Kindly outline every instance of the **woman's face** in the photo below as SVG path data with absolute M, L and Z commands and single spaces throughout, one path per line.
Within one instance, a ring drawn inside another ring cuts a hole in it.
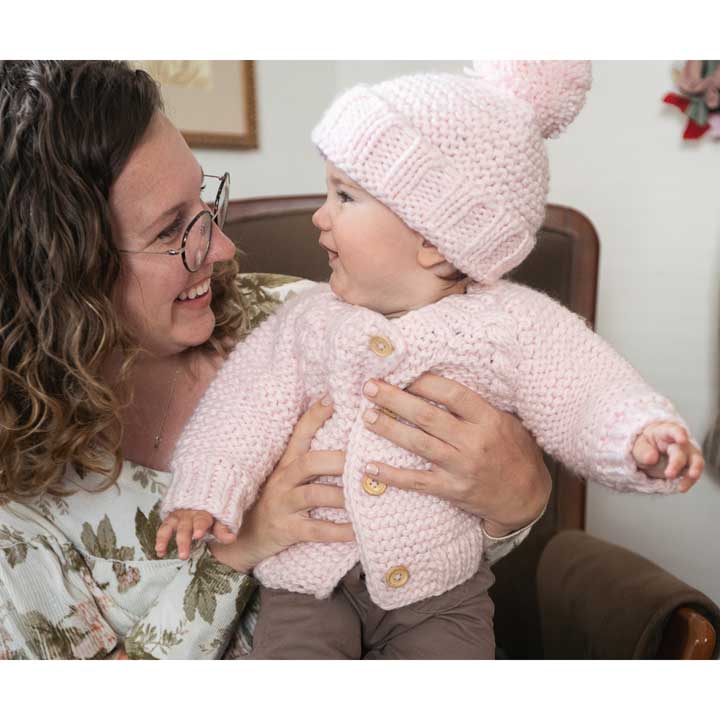
M 157 112 L 142 142 L 137 146 L 111 189 L 109 198 L 115 240 L 120 250 L 148 250 L 159 251 L 181 247 L 184 230 L 195 215 L 206 207 L 201 200 L 202 170 L 180 133 L 163 114 Z M 114 302 L 119 313 L 129 325 L 143 348 L 159 356 L 166 356 L 203 343 L 211 336 L 216 320 L 211 309 L 212 288 L 202 296 L 203 284 L 212 277 L 214 263 L 230 260 L 236 251 L 232 242 L 214 224 L 211 246 L 204 264 L 194 273 L 187 272 L 181 257 L 161 254 L 121 254 L 122 272 L 115 289 Z M 193 299 L 180 300 L 179 295 L 187 296 L 196 289 L 201 294 Z

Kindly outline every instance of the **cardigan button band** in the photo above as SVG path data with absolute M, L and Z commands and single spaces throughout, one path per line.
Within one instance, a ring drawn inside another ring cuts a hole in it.
M 378 496 L 383 494 L 387 490 L 387 485 L 366 474 L 363 478 L 362 483 L 363 490 L 369 495 Z
M 409 572 L 405 566 L 397 566 L 389 569 L 385 576 L 385 580 L 388 585 L 393 588 L 399 588 L 405 585 L 409 579 Z
M 394 352 L 394 348 L 388 339 L 382 336 L 371 336 L 369 343 L 370 349 L 377 355 L 380 357 L 386 357 L 390 355 Z

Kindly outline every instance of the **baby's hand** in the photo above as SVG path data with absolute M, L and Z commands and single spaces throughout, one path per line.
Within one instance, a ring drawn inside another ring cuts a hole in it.
M 688 491 L 700 477 L 704 468 L 704 461 L 700 450 L 691 443 L 684 428 L 676 423 L 663 421 L 650 424 L 644 428 L 633 445 L 632 454 L 639 468 L 649 476 L 656 478 L 674 479 L 681 477 L 679 489 L 682 493 Z
M 183 560 L 189 557 L 191 542 L 204 536 L 212 526 L 212 533 L 220 543 L 230 543 L 236 539 L 236 535 L 224 524 L 214 520 L 213 516 L 206 511 L 189 509 L 180 509 L 170 513 L 161 525 L 157 533 L 155 549 L 157 555 L 160 559 L 165 556 L 168 544 L 172 536 L 176 533 L 176 542 L 178 549 L 178 557 Z

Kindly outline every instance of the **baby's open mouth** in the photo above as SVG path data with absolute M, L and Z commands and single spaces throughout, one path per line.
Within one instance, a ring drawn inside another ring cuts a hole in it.
M 321 242 L 319 242 L 320 246 L 327 252 L 329 257 L 329 261 L 331 261 L 336 258 L 338 257 L 338 253 L 332 250 L 326 246 Z

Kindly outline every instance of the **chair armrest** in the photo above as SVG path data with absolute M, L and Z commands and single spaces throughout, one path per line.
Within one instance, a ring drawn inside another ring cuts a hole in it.
M 703 660 L 712 659 L 715 654 L 717 646 L 717 634 L 713 625 L 705 616 L 689 607 L 681 607 L 673 613 L 665 630 L 657 657 L 661 659 L 698 659 Z
M 538 596 L 545 658 L 566 658 L 625 659 L 654 658 L 661 654 L 666 657 L 670 647 L 678 647 L 677 643 L 663 642 L 666 629 L 676 634 L 683 620 L 675 614 L 681 608 L 688 608 L 709 621 L 716 634 L 720 628 L 720 610 L 706 595 L 684 583 L 645 558 L 618 546 L 595 538 L 582 531 L 568 530 L 557 534 L 544 549 L 538 568 Z M 717 648 L 713 646 L 707 655 L 717 657 Z

